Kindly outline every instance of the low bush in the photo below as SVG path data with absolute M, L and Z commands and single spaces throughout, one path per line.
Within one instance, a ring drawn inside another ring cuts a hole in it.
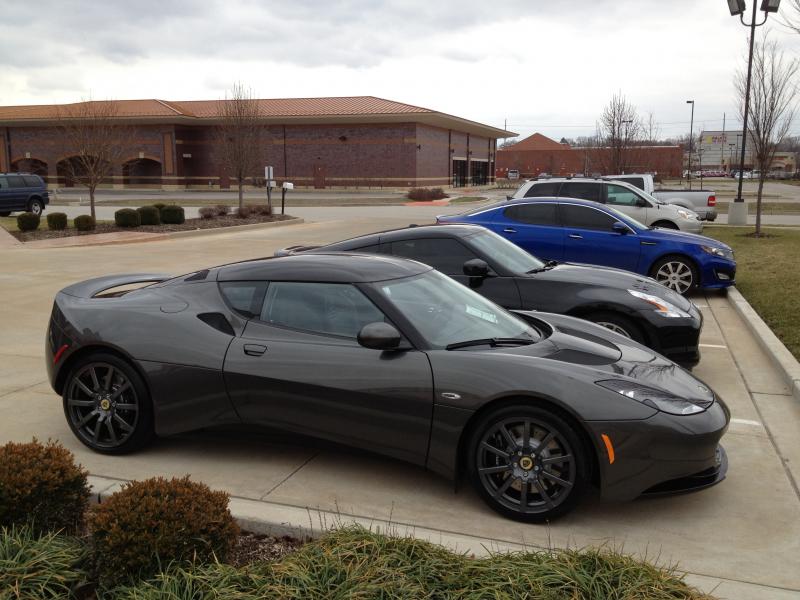
M 254 204 L 249 206 L 251 210 L 251 214 L 267 216 L 271 215 L 271 207 L 266 204 Z
M 82 529 L 89 496 L 87 480 L 88 472 L 75 463 L 73 454 L 56 442 L 41 443 L 34 439 L 31 443 L 18 443 L 10 442 L 0 447 L 0 526 L 6 527 L 16 524 L 31 524 L 35 532 L 64 529 L 68 534 Z
M 238 217 L 244 219 L 248 218 L 254 214 L 251 206 L 246 205 L 236 209 L 235 214 Z
M 475 559 L 414 538 L 385 536 L 357 527 L 348 527 L 332 532 L 273 563 L 259 563 L 240 569 L 217 563 L 192 567 L 175 567 L 151 581 L 115 590 L 114 600 L 171 600 L 175 598 L 234 598 L 241 600 L 276 598 L 298 600 L 312 598 L 381 598 L 386 600 L 428 598 L 477 600 L 486 598 L 568 600 L 678 600 L 712 600 L 708 596 L 689 587 L 677 573 L 606 549 L 539 551 L 495 555 L 484 559 Z
M 184 209 L 178 205 L 166 205 L 160 210 L 162 224 L 183 224 L 185 221 L 185 216 Z
M 20 232 L 34 231 L 38 229 L 40 222 L 40 216 L 30 212 L 25 212 L 17 215 L 17 226 Z
M 230 212 L 230 206 L 222 204 L 221 204 L 214 207 L 216 211 L 217 216 L 226 216 L 231 213 Z
M 129 228 L 137 227 L 141 225 L 141 221 L 139 213 L 133 209 L 126 208 L 118 210 L 114 213 L 114 217 L 115 223 L 118 227 Z
M 31 528 L 23 527 L 0 528 L 0 600 L 23 600 L 62 599 L 73 597 L 72 593 L 77 585 L 85 582 L 88 574 L 84 569 L 87 559 L 86 546 L 79 540 L 72 537 L 50 533 L 37 534 Z
M 141 225 L 160 225 L 161 223 L 160 210 L 155 206 L 143 206 L 136 209 L 136 210 L 139 215 Z
M 197 211 L 201 219 L 212 219 L 218 215 L 217 211 L 215 207 L 211 207 L 205 206 L 207 207 L 202 207 Z
M 426 201 L 443 199 L 449 197 L 445 193 L 442 188 L 411 188 L 407 194 L 407 198 L 417 201 Z
M 80 215 L 73 220 L 74 227 L 79 231 L 93 231 L 96 227 L 96 222 L 94 218 L 90 215 Z
M 66 213 L 55 212 L 57 213 L 49 213 L 46 218 L 49 230 L 64 230 L 67 228 L 68 220 Z
M 151 206 L 153 206 L 159 210 L 160 211 L 166 206 L 168 205 L 164 203 L 155 203 Z
M 214 557 L 224 561 L 232 547 L 239 531 L 227 507 L 229 498 L 226 493 L 210 490 L 205 484 L 193 482 L 187 477 L 180 479 L 155 478 L 129 484 L 94 509 L 90 516 L 90 528 L 93 548 L 100 580 L 106 583 L 121 581 L 130 576 L 147 577 L 157 573 L 161 566 L 193 560 L 208 561 Z

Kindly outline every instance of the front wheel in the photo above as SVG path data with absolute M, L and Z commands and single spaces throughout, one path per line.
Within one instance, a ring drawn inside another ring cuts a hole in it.
M 37 199 L 33 199 L 29 204 L 29 212 L 30 212 L 36 215 L 41 215 L 43 209 L 43 205 L 41 201 Z
M 612 312 L 596 312 L 585 318 L 588 320 L 635 341 L 643 344 L 647 343 L 639 327 L 628 318 L 622 315 Z
M 666 229 L 678 230 L 680 228 L 674 222 L 668 221 L 659 221 L 655 223 L 654 222 L 653 227 L 657 227 L 661 228 Z
M 651 270 L 651 276 L 663 285 L 683 295 L 685 295 L 692 291 L 699 283 L 699 277 L 696 269 L 693 263 L 687 258 L 680 256 L 668 256 L 661 259 L 654 264 Z
M 474 487 L 488 505 L 500 514 L 513 519 L 526 522 L 544 522 L 557 518 L 572 509 L 584 491 L 588 477 L 586 457 L 581 442 L 572 427 L 560 417 L 546 410 L 531 406 L 516 405 L 505 407 L 492 412 L 479 423 L 470 437 L 467 447 L 469 476 Z
M 122 454 L 132 452 L 146 445 L 154 435 L 152 407 L 148 391 L 142 378 L 130 364 L 114 355 L 103 353 L 94 353 L 79 361 L 72 368 L 63 389 L 63 408 L 70 428 L 82 443 L 98 452 L 108 454 Z

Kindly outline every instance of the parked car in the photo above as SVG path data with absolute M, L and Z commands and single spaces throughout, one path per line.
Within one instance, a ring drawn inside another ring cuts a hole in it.
M 49 201 L 49 194 L 46 188 L 46 184 L 40 176 L 26 173 L 0 173 L 0 216 L 7 216 L 16 211 L 25 211 L 40 215 Z
M 415 261 L 385 256 L 335 254 L 307 254 L 230 264 L 174 278 L 146 275 L 100 277 L 73 285 L 57 293 L 47 333 L 45 361 L 52 387 L 62 396 L 65 418 L 76 437 L 89 448 L 110 455 L 139 449 L 154 437 L 217 425 L 242 423 L 265 425 L 333 441 L 418 464 L 454 480 L 463 469 L 481 497 L 497 512 L 520 521 L 546 521 L 568 512 L 593 481 L 604 498 L 627 501 L 645 493 L 684 491 L 710 486 L 724 478 L 728 464 L 719 442 L 729 424 L 729 410 L 710 388 L 685 370 L 640 344 L 597 325 L 566 316 L 525 311 L 511 313 L 433 269 Z M 153 284 L 129 292 L 119 287 L 148 282 Z
M 535 198 L 499 202 L 454 215 L 437 217 L 437 223 L 471 223 L 485 226 L 520 246 L 527 251 L 546 260 L 593 264 L 624 269 L 653 277 L 660 283 L 684 295 L 699 287 L 709 289 L 730 287 L 734 283 L 736 266 L 732 249 L 721 242 L 704 236 L 665 229 L 648 227 L 610 206 L 590 201 L 562 198 Z
M 696 213 L 690 209 L 670 205 L 648 195 L 642 190 L 625 182 L 609 181 L 605 179 L 577 178 L 560 178 L 543 181 L 532 181 L 522 184 L 509 199 L 545 197 L 565 197 L 589 200 L 613 206 L 620 211 L 647 225 L 681 230 L 701 234 L 703 226 Z
M 651 174 L 628 174 L 626 175 L 611 175 L 604 178 L 612 180 L 623 181 L 642 190 L 651 196 L 666 203 L 690 209 L 697 213 L 701 221 L 714 221 L 717 217 L 715 192 L 711 190 L 694 190 L 655 188 L 654 179 Z
M 306 252 L 324 253 L 335 251 L 375 253 L 413 259 L 429 265 L 507 309 L 535 310 L 576 316 L 599 324 L 649 347 L 686 367 L 694 366 L 700 358 L 698 345 L 702 322 L 702 314 L 691 302 L 656 281 L 622 270 L 541 260 L 497 234 L 483 227 L 470 225 L 412 227 L 371 234 L 319 247 L 297 246 L 278 251 L 277 256 Z

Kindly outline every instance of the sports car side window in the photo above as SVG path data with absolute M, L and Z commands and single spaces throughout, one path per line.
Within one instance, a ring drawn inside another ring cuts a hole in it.
M 221 292 L 228 305 L 236 312 L 248 319 L 258 317 L 261 311 L 268 283 L 264 281 L 234 281 L 232 282 L 220 282 L 219 287 Z
M 370 323 L 385 320 L 384 315 L 362 292 L 351 284 L 304 282 L 271 282 L 269 286 L 260 319 L 270 324 L 322 334 L 340 336 L 355 339 L 363 326 Z
M 463 275 L 463 266 L 466 261 L 478 258 L 476 254 L 457 240 L 449 238 L 418 238 L 391 242 L 391 254 L 401 257 L 413 259 L 428 265 L 448 275 Z

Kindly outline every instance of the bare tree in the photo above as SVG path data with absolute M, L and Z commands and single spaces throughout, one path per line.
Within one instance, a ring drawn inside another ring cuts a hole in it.
M 230 93 L 230 97 L 220 102 L 221 122 L 218 129 L 218 140 L 222 165 L 228 175 L 236 178 L 238 190 L 238 204 L 241 209 L 244 203 L 243 194 L 245 182 L 248 177 L 256 177 L 265 163 L 265 152 L 264 129 L 261 124 L 261 111 L 259 103 L 252 95 L 252 91 L 241 83 L 236 83 Z
M 642 137 L 643 127 L 636 109 L 621 92 L 615 94 L 606 106 L 598 123 L 598 135 L 607 149 L 604 153 L 607 170 L 614 174 L 623 173 L 633 161 L 632 150 Z
M 88 188 L 89 194 L 91 216 L 95 219 L 95 194 L 97 187 L 111 176 L 115 167 L 119 166 L 129 150 L 131 141 L 135 137 L 133 128 L 119 123 L 117 103 L 111 100 L 101 101 L 89 100 L 59 108 L 58 116 L 62 151 L 67 157 L 61 164 L 66 177 L 73 182 Z
M 799 60 L 787 58 L 776 42 L 772 40 L 765 34 L 762 40 L 754 45 L 749 104 L 749 138 L 753 146 L 752 154 L 756 165 L 760 172 L 757 191 L 756 220 L 756 237 L 761 235 L 761 213 L 763 185 L 775 156 L 778 145 L 782 143 L 787 136 L 796 112 L 795 100 L 797 92 L 793 82 L 800 68 Z M 742 119 L 746 92 L 746 70 L 738 70 L 735 79 L 735 84 L 741 105 L 740 114 Z
M 649 145 L 658 145 L 661 132 L 660 127 L 655 119 L 653 112 L 648 112 L 647 118 L 643 124 L 643 131 L 646 143 Z

